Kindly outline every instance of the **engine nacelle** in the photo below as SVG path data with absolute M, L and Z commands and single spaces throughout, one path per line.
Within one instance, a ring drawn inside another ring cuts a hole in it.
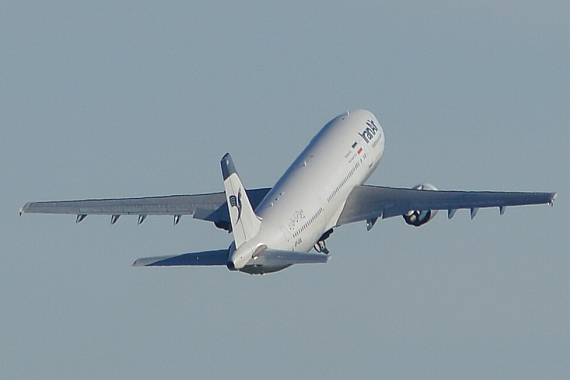
M 436 216 L 438 210 L 409 210 L 403 217 L 406 223 L 410 225 L 418 227 L 425 224 L 431 220 Z M 414 187 L 412 187 L 416 190 L 420 190 L 437 191 L 436 187 L 428 183 L 424 184 L 420 184 Z

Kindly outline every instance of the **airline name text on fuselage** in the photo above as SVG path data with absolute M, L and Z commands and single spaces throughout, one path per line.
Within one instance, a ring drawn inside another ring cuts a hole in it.
M 370 120 L 366 121 L 367 128 L 362 131 L 362 133 L 358 133 L 364 140 L 367 144 L 368 143 L 375 137 L 379 130 L 379 129 L 375 124 L 373 120 Z

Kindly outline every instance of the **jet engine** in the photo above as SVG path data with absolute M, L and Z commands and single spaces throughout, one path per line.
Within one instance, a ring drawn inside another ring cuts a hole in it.
M 410 225 L 418 227 L 425 224 L 435 217 L 438 211 L 439 210 L 409 210 L 403 217 L 406 223 Z M 416 190 L 420 190 L 437 191 L 436 187 L 428 183 L 424 184 L 420 184 L 414 187 L 412 187 Z

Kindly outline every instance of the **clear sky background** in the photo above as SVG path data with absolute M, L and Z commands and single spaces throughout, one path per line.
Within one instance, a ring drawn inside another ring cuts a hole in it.
M 374 1 L 199 2 L 101 1 L 8 1 L 0 8 L 0 379 L 338 379 L 357 378 L 432 379 L 523 379 L 570 378 L 570 257 L 569 218 L 570 2 L 565 1 Z M 246 187 L 271 186 L 312 137 L 331 118 L 351 108 L 370 109 L 382 124 L 387 138 L 384 160 L 368 183 L 409 187 L 429 181 L 441 189 L 531 191 L 558 191 L 556 206 L 510 207 L 502 217 L 496 209 L 481 210 L 474 221 L 462 210 L 450 222 L 444 214 L 419 229 L 407 226 L 400 217 L 378 222 L 370 233 L 363 222 L 337 229 L 328 242 L 333 257 L 327 265 L 300 265 L 268 276 L 251 276 L 218 268 L 131 268 L 135 258 L 228 247 L 232 237 L 211 224 L 184 217 L 175 228 L 170 217 L 150 217 L 139 227 L 135 217 L 123 217 L 111 228 L 107 217 L 90 217 L 76 225 L 74 216 L 18 215 L 18 209 L 28 201 L 199 193 L 223 190 L 219 159 L 230 151 Z

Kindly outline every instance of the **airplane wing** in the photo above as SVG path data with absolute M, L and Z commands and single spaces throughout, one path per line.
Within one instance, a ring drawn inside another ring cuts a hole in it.
M 403 215 L 410 210 L 447 210 L 449 219 L 454 216 L 456 209 L 470 209 L 473 218 L 479 208 L 492 207 L 499 207 L 502 214 L 507 206 L 512 206 L 538 204 L 552 204 L 557 193 L 517 192 L 460 191 L 430 191 L 402 188 L 361 185 L 354 188 L 348 198 L 336 224 L 338 226 L 359 221 L 368 220 L 375 221 L 376 218 L 386 218 Z
M 221 228 L 230 227 L 230 220 L 224 192 L 189 195 L 181 195 L 135 198 L 105 199 L 96 199 L 65 201 L 33 202 L 26 203 L 19 213 L 77 214 L 76 222 L 80 222 L 88 215 L 112 215 L 112 224 L 122 215 L 139 215 L 139 223 L 143 222 L 147 215 L 175 215 L 175 223 L 183 215 L 192 215 L 197 219 L 211 221 Z M 246 191 L 254 208 L 258 205 L 271 188 L 261 188 Z

